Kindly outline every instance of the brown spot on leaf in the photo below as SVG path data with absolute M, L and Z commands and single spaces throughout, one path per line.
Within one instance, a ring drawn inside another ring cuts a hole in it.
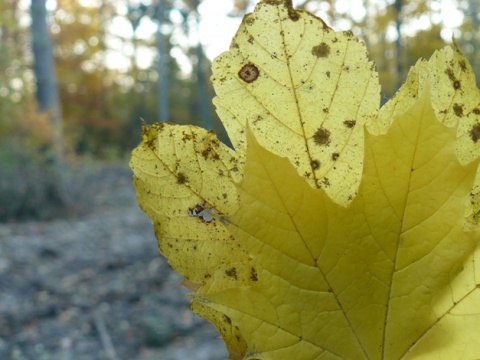
M 315 133 L 313 137 L 315 144 L 320 145 L 328 145 L 330 142 L 330 131 L 328 130 L 323 128 L 319 128 Z
M 225 271 L 225 274 L 230 277 L 234 278 L 236 281 L 238 277 L 237 274 L 237 272 L 235 267 L 234 267 L 230 269 Z
M 294 10 L 292 6 L 290 5 L 289 4 L 288 11 L 288 15 L 290 19 L 291 20 L 295 22 L 299 20 L 300 17 L 298 12 Z
M 348 128 L 353 128 L 355 126 L 356 122 L 355 120 L 346 120 L 342 123 Z
M 469 133 L 474 143 L 477 143 L 480 138 L 480 123 L 476 123 L 472 128 Z
M 258 281 L 258 277 L 256 269 L 252 267 L 250 273 L 250 280 L 252 281 L 256 281 L 254 282 Z
M 449 68 L 445 70 L 445 74 L 447 75 L 452 82 L 456 80 L 455 76 L 452 69 L 450 68 Z
M 322 43 L 318 45 L 313 47 L 311 52 L 314 55 L 318 58 L 322 58 L 327 57 L 330 53 L 330 47 L 324 42 L 322 42 Z
M 463 116 L 463 106 L 457 103 L 454 103 L 453 108 L 455 115 L 459 117 Z
M 325 176 L 322 180 L 322 182 L 326 187 L 330 186 L 330 183 L 328 178 L 326 177 Z
M 209 156 L 211 151 L 212 151 L 211 147 L 207 147 L 207 148 L 203 150 L 201 154 L 202 154 L 202 155 L 206 160 Z
M 473 108 L 473 113 L 476 115 L 480 115 L 480 109 L 479 108 L 475 108 L 474 110 Z
M 460 89 L 461 85 L 461 82 L 457 80 L 456 79 L 453 83 L 453 86 L 455 90 Z
M 321 165 L 319 161 L 317 160 L 312 160 L 310 164 L 312 169 L 315 170 L 319 169 Z
M 252 25 L 254 24 L 255 20 L 256 19 L 252 16 L 246 16 L 245 21 L 246 24 L 251 26 Z
M 188 180 L 188 179 L 185 175 L 184 173 L 180 172 L 177 175 L 177 183 L 179 184 L 183 184 L 187 182 Z
M 331 157 L 333 161 L 335 161 L 339 158 L 340 154 L 338 153 L 332 153 L 332 157 Z
M 232 323 L 230 317 L 226 316 L 228 315 L 223 314 L 223 318 L 224 322 L 229 323 L 227 324 L 231 324 Z
M 247 64 L 242 67 L 242 69 L 238 72 L 238 76 L 244 81 L 248 83 L 250 83 L 254 81 L 258 78 L 259 74 L 259 70 L 258 69 L 255 65 L 251 64 Z
M 462 60 L 459 62 L 460 68 L 463 70 L 461 71 L 466 71 L 467 69 L 467 68 L 466 64 L 464 60 Z

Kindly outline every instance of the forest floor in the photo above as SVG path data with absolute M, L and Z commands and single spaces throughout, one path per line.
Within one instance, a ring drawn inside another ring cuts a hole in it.
M 180 286 L 181 277 L 173 272 L 165 259 L 159 254 L 150 221 L 137 206 L 131 182 L 131 172 L 127 167 L 118 165 L 104 168 L 91 177 L 82 195 L 91 206 L 79 217 L 45 222 L 29 222 L 0 224 L 0 359 L 23 360 L 121 360 L 219 360 L 227 357 L 224 345 L 215 329 L 188 309 L 187 291 Z

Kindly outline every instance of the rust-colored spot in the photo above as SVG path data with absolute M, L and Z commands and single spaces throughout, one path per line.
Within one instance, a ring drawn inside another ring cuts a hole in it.
M 339 158 L 340 154 L 338 153 L 332 153 L 332 156 L 331 157 L 333 161 L 335 161 Z
M 255 20 L 256 19 L 252 16 L 247 16 L 245 20 L 245 23 L 250 26 L 254 24 Z
M 208 147 L 201 152 L 202 156 L 206 159 L 208 158 L 212 150 L 211 147 Z
M 315 133 L 313 136 L 313 141 L 314 139 L 315 144 L 320 145 L 328 145 L 330 142 L 330 131 L 326 129 L 322 128 L 319 128 Z
M 251 64 L 247 64 L 242 67 L 242 69 L 238 72 L 238 76 L 244 81 L 248 83 L 250 83 L 254 81 L 258 78 L 259 74 L 259 70 L 258 69 L 255 65 Z
M 225 271 L 225 274 L 230 277 L 234 278 L 236 281 L 238 277 L 237 276 L 237 272 L 235 267 L 234 267 L 230 269 Z
M 456 80 L 453 70 L 450 68 L 449 68 L 445 70 L 445 73 L 449 78 L 452 82 Z
M 463 106 L 457 103 L 456 102 L 453 106 L 453 108 L 455 115 L 459 117 L 463 116 Z
M 480 123 L 476 123 L 472 128 L 469 133 L 474 143 L 477 143 L 480 138 Z
M 258 277 L 256 269 L 252 267 L 250 273 L 250 280 L 252 281 L 256 281 L 254 282 L 258 281 Z
M 474 110 L 473 108 L 473 113 L 476 115 L 480 115 L 480 109 L 479 108 L 475 108 Z
M 319 161 L 317 160 L 312 160 L 310 163 L 312 169 L 315 170 L 319 169 L 321 165 Z
M 188 179 L 185 175 L 184 173 L 180 172 L 177 175 L 177 183 L 179 184 L 183 184 L 187 182 L 188 180 Z
M 328 45 L 324 42 L 323 42 L 318 45 L 313 47 L 311 53 L 312 51 L 312 54 L 319 58 L 321 58 L 328 57 L 330 53 L 330 46 Z
M 224 322 L 229 323 L 227 324 L 231 324 L 232 323 L 230 317 L 226 316 L 228 315 L 223 314 L 223 318 Z
M 356 122 L 355 120 L 346 120 L 342 123 L 348 128 L 353 128 L 355 126 Z
M 330 186 L 330 183 L 328 178 L 326 177 L 325 176 L 322 180 L 322 182 L 326 187 Z
M 456 79 L 453 83 L 453 86 L 455 90 L 460 89 L 461 85 L 461 82 L 457 80 Z
M 463 70 L 461 71 L 466 71 L 467 69 L 467 68 L 466 64 L 464 60 L 462 60 L 459 62 L 460 68 Z
M 294 10 L 292 6 L 290 5 L 288 8 L 288 15 L 290 19 L 291 20 L 295 22 L 299 20 L 300 17 L 298 12 Z

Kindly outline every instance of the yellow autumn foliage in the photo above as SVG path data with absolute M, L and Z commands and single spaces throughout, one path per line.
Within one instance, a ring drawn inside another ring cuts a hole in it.
M 288 0 L 263 0 L 243 21 L 229 51 L 219 56 L 214 63 L 215 104 L 235 147 L 235 151 L 220 143 L 214 134 L 200 128 L 167 123 L 144 126 L 141 144 L 133 151 L 131 163 L 138 202 L 153 222 L 160 249 L 172 266 L 185 277 L 184 285 L 192 290 L 192 309 L 215 325 L 225 341 L 231 359 L 480 359 L 480 231 L 478 223 L 480 180 L 478 161 L 480 153 L 480 96 L 470 67 L 457 47 L 441 49 L 428 60 L 419 61 L 396 96 L 380 109 L 377 76 L 362 44 L 349 33 L 332 31 L 323 21 L 306 12 L 294 10 Z

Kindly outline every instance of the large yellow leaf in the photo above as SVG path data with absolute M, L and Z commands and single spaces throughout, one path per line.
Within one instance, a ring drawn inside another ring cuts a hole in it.
M 454 358 L 471 359 L 480 357 L 480 276 L 473 260 L 475 246 L 480 240 L 479 232 L 463 232 L 465 201 L 472 185 L 477 163 L 462 167 L 455 155 L 455 129 L 446 128 L 435 119 L 428 93 L 394 121 L 388 133 L 382 136 L 366 135 L 365 168 L 358 196 L 347 209 L 334 203 L 322 192 L 311 188 L 301 179 L 288 161 L 268 152 L 250 135 L 248 141 L 245 177 L 240 187 L 241 206 L 235 215 L 223 218 L 230 232 L 237 238 L 253 260 L 252 265 L 258 275 L 258 281 L 249 286 L 241 286 L 215 291 L 199 291 L 195 300 L 226 315 L 239 329 L 247 345 L 243 359 L 409 359 L 421 354 L 424 359 Z M 236 339 L 226 337 L 227 344 Z
M 307 12 L 295 11 L 287 0 L 260 1 L 254 12 L 245 16 L 229 50 L 214 60 L 212 80 L 217 96 L 214 100 L 218 113 L 240 157 L 245 153 L 246 127 L 248 123 L 261 145 L 275 154 L 288 157 L 301 176 L 305 177 L 313 187 L 322 188 L 338 203 L 346 205 L 354 198 L 360 181 L 363 161 L 363 124 L 376 118 L 381 93 L 373 63 L 368 60 L 364 43 L 358 41 L 351 32 L 335 32 L 320 19 Z
M 192 309 L 216 325 L 225 340 L 231 359 L 341 359 L 480 358 L 480 255 L 477 211 L 480 207 L 480 171 L 476 160 L 480 153 L 480 102 L 471 69 L 457 49 L 443 49 L 427 61 L 419 61 L 397 96 L 378 112 L 378 79 L 362 45 L 349 33 L 337 33 L 309 13 L 294 10 L 288 0 L 262 0 L 252 14 L 246 16 L 228 52 L 221 55 L 214 63 L 215 104 L 235 146 L 235 152 L 219 142 L 213 133 L 191 126 L 177 126 L 169 123 L 144 126 L 141 145 L 134 151 L 131 162 L 139 204 L 153 221 L 161 252 L 168 257 L 171 265 L 186 278 L 183 284 L 193 291 Z M 363 134 L 364 124 L 375 135 Z

